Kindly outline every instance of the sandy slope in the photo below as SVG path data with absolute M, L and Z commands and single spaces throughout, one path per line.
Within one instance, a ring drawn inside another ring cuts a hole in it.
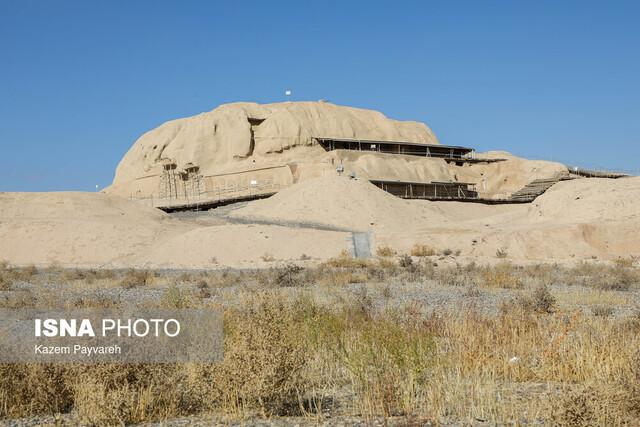
M 372 228 L 378 246 L 390 246 L 401 251 L 407 251 L 416 243 L 425 244 L 439 250 L 452 249 L 468 256 L 495 257 L 497 249 L 503 249 L 514 259 L 580 259 L 594 256 L 605 258 L 640 254 L 640 178 L 615 180 L 603 179 L 587 179 L 568 181 L 558 184 L 530 205 L 488 205 L 453 202 L 404 201 L 393 197 L 365 182 L 336 177 L 325 177 L 299 184 L 269 199 L 253 203 L 231 214 L 237 217 L 320 222 L 333 225 L 341 224 L 357 228 Z
M 496 249 L 504 249 L 514 260 L 551 260 L 559 262 L 597 257 L 603 259 L 640 254 L 640 178 L 617 179 L 582 179 L 559 183 L 531 204 L 489 206 L 475 203 L 411 201 L 397 199 L 365 181 L 333 175 L 306 181 L 289 188 L 268 199 L 253 202 L 244 207 L 231 212 L 230 216 L 244 221 L 237 224 L 222 223 L 215 224 L 175 218 L 161 212 L 118 197 L 93 193 L 0 193 L 0 258 L 16 264 L 46 265 L 55 261 L 65 265 L 79 266 L 208 268 L 220 266 L 256 267 L 273 265 L 263 260 L 266 254 L 279 260 L 298 260 L 302 254 L 318 259 L 325 259 L 351 247 L 351 232 L 292 227 L 292 223 L 320 224 L 337 229 L 369 231 L 375 245 L 391 247 L 401 252 L 409 251 L 415 243 L 426 244 L 438 250 L 450 249 L 475 259 L 495 259 Z M 257 218 L 261 224 L 251 224 Z
M 324 231 L 287 229 L 273 226 L 234 225 L 204 226 L 174 219 L 160 211 L 117 197 L 94 193 L 0 193 L 0 258 L 15 264 L 47 265 L 54 262 L 70 266 L 95 267 L 103 266 L 118 267 L 138 266 L 200 268 L 215 267 L 220 264 L 234 266 L 266 265 L 262 258 L 267 253 L 277 259 L 298 259 L 303 253 L 314 258 L 326 258 L 337 255 L 341 250 L 349 247 L 350 234 Z
M 284 190 L 268 199 L 253 202 L 246 207 L 232 212 L 230 216 L 238 218 L 256 218 L 265 220 L 315 223 L 364 231 L 372 227 L 379 227 L 392 230 L 402 229 L 406 224 L 414 221 L 443 223 L 448 221 L 442 214 L 426 205 L 404 200 L 383 191 L 366 181 L 333 174 L 334 175 L 309 180 Z

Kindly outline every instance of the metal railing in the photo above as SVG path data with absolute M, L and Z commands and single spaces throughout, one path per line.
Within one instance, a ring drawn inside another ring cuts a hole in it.
M 159 198 L 161 197 L 137 197 L 131 196 L 131 200 L 156 208 L 168 208 L 178 206 L 186 206 L 191 205 L 195 206 L 202 205 L 208 205 L 235 199 L 249 199 L 253 197 L 258 197 L 274 193 L 286 186 L 284 185 L 272 182 L 257 184 L 233 184 L 214 186 L 208 190 L 202 191 L 195 196 L 186 194 L 181 197 Z

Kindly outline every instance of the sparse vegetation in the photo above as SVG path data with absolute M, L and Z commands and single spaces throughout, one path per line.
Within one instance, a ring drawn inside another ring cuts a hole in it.
M 267 262 L 271 262 L 275 261 L 275 259 L 271 254 L 267 253 L 266 253 L 261 256 L 262 261 Z
M 615 261 L 615 265 L 620 268 L 626 268 L 633 267 L 636 262 L 638 261 L 638 257 L 632 256 L 628 256 L 630 257 L 618 257 Z
M 0 291 L 7 291 L 12 289 L 12 280 L 3 274 L 1 274 L 0 277 Z
M 435 250 L 425 245 L 419 244 L 415 244 L 417 245 L 414 245 L 410 252 L 411 256 L 419 257 L 423 257 L 432 256 L 436 254 Z
M 550 314 L 554 312 L 556 307 L 556 299 L 551 293 L 546 285 L 542 285 L 535 289 L 531 295 L 527 296 L 521 296 L 518 300 L 519 304 L 527 311 L 531 311 L 542 314 Z
M 210 413 L 236 420 L 259 416 L 308 416 L 320 420 L 328 412 L 370 420 L 392 416 L 427 422 L 470 424 L 482 418 L 497 424 L 539 423 L 546 425 L 628 425 L 640 416 L 640 316 L 614 317 L 611 302 L 638 292 L 637 268 L 624 265 L 627 288 L 603 287 L 602 283 L 620 283 L 619 266 L 582 265 L 572 268 L 544 265 L 521 267 L 503 262 L 495 266 L 434 266 L 432 261 L 408 257 L 361 260 L 344 253 L 314 269 L 287 263 L 256 272 L 210 271 L 171 275 L 131 270 L 110 279 L 98 271 L 45 272 L 48 282 L 70 285 L 93 279 L 96 285 L 118 287 L 126 277 L 163 289 L 158 305 L 175 308 L 205 305 L 212 293 L 233 285 L 234 302 L 225 311 L 225 361 L 215 365 L 164 364 L 160 365 L 58 365 L 0 364 L 0 417 L 11 418 L 43 414 L 72 413 L 76 424 L 111 425 L 160 421 L 183 415 Z M 407 301 L 397 297 L 430 287 L 451 287 L 467 304 L 462 310 L 430 310 L 412 297 Z M 2 295 L 3 307 L 54 304 L 56 299 L 44 301 L 40 291 L 14 290 Z M 505 305 L 492 314 L 474 308 L 492 294 L 505 294 Z M 109 306 L 113 301 L 83 297 L 72 302 L 78 306 Z M 0 279 L 23 274 L 5 264 Z M 137 283 L 131 292 L 144 292 Z M 560 298 L 559 291 L 573 294 Z M 311 292 L 319 284 L 321 293 Z M 565 305 L 575 299 L 577 306 Z
M 518 274 L 509 263 L 503 263 L 491 268 L 483 268 L 480 285 L 485 287 L 492 288 L 517 289 L 523 287 L 522 274 Z
M 321 268 L 325 266 L 337 268 L 363 268 L 369 266 L 369 261 L 365 259 L 361 259 L 355 258 L 347 251 L 343 250 L 338 257 L 332 258 L 321 264 Z
M 131 269 L 126 271 L 120 280 L 120 285 L 125 288 L 132 288 L 142 286 L 147 286 L 152 284 L 154 280 L 155 276 L 153 272 L 148 270 L 139 270 Z
M 378 247 L 376 251 L 376 255 L 380 257 L 391 257 L 395 255 L 397 253 L 393 249 L 387 246 L 382 246 L 384 247 Z
M 507 250 L 504 248 L 500 248 L 496 250 L 496 257 L 499 258 L 503 259 L 507 257 L 508 255 Z
M 613 315 L 614 311 L 613 307 L 601 305 L 596 305 L 591 308 L 592 312 L 594 316 L 609 317 Z

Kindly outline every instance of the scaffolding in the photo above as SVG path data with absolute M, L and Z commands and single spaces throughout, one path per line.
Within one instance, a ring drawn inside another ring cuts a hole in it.
M 159 186 L 159 197 L 163 199 L 178 199 L 177 173 L 177 166 L 175 162 L 166 161 L 163 165 L 163 169 L 162 173 L 160 177 Z
M 199 198 L 203 191 L 202 186 L 202 177 L 199 173 L 199 167 L 191 163 L 187 163 L 183 169 L 179 171 L 175 162 L 167 161 L 163 165 L 163 170 L 159 182 L 159 189 L 158 193 L 160 199 L 170 200 L 187 199 L 194 199 Z

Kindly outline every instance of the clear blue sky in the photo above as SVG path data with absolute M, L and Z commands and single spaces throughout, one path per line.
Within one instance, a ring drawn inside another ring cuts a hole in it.
M 334 103 L 380 110 L 392 118 L 425 121 L 444 144 L 472 146 L 479 150 L 504 149 L 526 157 L 553 159 L 572 163 L 637 171 L 640 167 L 640 1 L 604 1 L 314 1 L 0 1 L 0 144 L 3 156 L 0 171 L 0 191 L 90 190 L 110 184 L 118 160 L 141 134 L 167 120 L 192 115 L 231 101 L 283 102 L 285 88 L 293 89 L 293 100 L 327 99 Z

